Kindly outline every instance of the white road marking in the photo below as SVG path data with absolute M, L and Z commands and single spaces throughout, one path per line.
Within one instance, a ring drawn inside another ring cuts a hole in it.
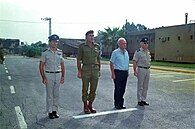
M 24 118 L 23 114 L 19 106 L 16 106 L 15 109 L 18 120 L 20 128 L 23 129 L 27 129 L 27 125 Z
M 6 70 L 6 73 L 8 73 L 8 70 Z
M 126 112 L 130 111 L 139 110 L 136 108 L 131 108 L 127 109 L 117 110 L 108 111 L 100 112 L 92 114 L 87 114 L 75 116 L 72 117 L 75 119 L 85 118 L 98 116 L 111 114 L 116 113 Z
M 15 91 L 14 86 L 10 86 L 11 93 L 14 94 L 15 94 Z
M 195 78 L 190 78 L 192 79 L 187 79 L 177 80 L 172 81 L 174 82 L 179 82 L 190 81 L 195 80 Z
M 5 67 L 5 70 L 7 70 L 7 67 Z
M 8 76 L 8 79 L 11 80 L 11 76 Z

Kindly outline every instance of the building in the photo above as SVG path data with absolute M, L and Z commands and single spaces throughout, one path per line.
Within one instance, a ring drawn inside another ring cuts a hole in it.
M 62 50 L 65 57 L 68 56 L 68 57 L 71 56 L 76 57 L 76 56 L 78 52 L 77 53 L 78 49 L 78 46 L 86 41 L 83 39 L 70 39 L 60 38 L 60 43 L 59 41 L 58 47 Z
M 154 59 L 155 53 L 155 31 L 154 29 L 150 29 L 150 30 L 137 31 L 133 32 L 126 32 L 127 47 L 127 51 L 128 49 L 130 59 L 132 59 L 135 52 L 137 50 L 140 48 L 140 39 L 144 37 L 147 37 L 149 40 L 149 48 L 151 55 L 152 59 Z
M 182 62 L 195 63 L 195 23 L 190 23 L 192 24 L 187 24 L 174 26 L 162 27 L 156 29 L 155 32 L 155 60 L 166 61 L 178 62 Z
M 145 31 L 128 32 L 126 33 L 127 41 L 127 49 L 129 53 L 130 59 L 132 59 L 133 53 L 140 47 L 139 42 L 142 37 L 148 37 L 149 39 L 149 47 L 151 54 L 153 60 L 162 61 L 178 62 L 195 63 L 195 23 L 190 23 L 192 24 L 187 24 L 172 26 L 162 27 L 154 29 L 144 30 Z

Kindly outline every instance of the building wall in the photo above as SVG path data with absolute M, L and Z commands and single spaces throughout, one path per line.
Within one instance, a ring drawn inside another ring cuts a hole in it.
M 178 62 L 184 62 L 195 63 L 195 24 L 187 24 L 185 25 L 174 26 L 166 27 L 162 27 L 155 30 L 156 39 L 155 40 L 155 60 L 160 60 Z
M 151 53 L 152 59 L 154 59 L 155 49 L 155 32 L 152 28 L 151 30 L 147 30 L 135 32 L 130 32 L 126 33 L 127 39 L 127 49 L 129 53 L 130 59 L 132 59 L 135 52 L 137 50 L 140 48 L 140 42 L 141 38 L 146 37 L 149 39 L 149 49 Z

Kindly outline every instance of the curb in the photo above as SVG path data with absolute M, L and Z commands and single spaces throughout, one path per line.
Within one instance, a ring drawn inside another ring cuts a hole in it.
M 153 66 L 152 68 L 151 66 L 151 69 L 158 70 L 166 71 L 179 72 L 184 73 L 195 74 L 195 71 L 189 70 L 179 69 L 165 68 L 157 67 Z

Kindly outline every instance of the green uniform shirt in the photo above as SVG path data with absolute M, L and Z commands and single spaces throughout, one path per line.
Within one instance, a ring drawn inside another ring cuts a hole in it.
M 87 66 L 88 65 L 97 65 L 100 63 L 98 63 L 100 60 L 100 46 L 96 43 L 94 43 L 93 47 L 90 47 L 88 44 L 84 43 L 79 46 L 78 51 L 77 60 L 81 62 L 82 64 Z

